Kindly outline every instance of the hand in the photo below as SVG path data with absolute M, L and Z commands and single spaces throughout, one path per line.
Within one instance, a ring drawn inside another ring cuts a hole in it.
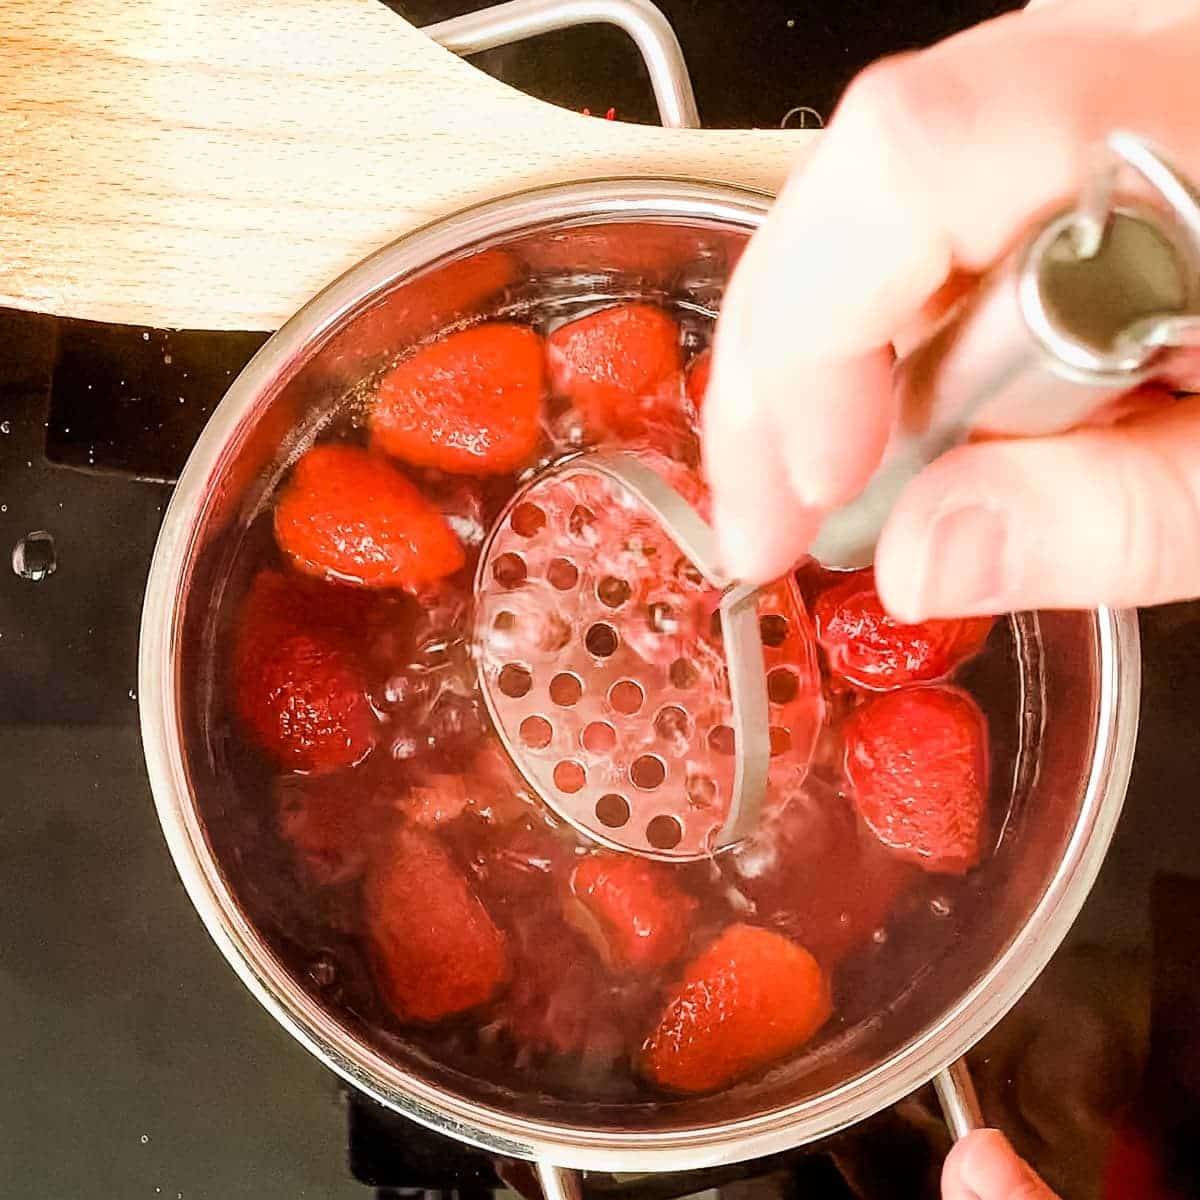
M 889 377 L 894 344 L 911 338 L 967 279 L 993 263 L 1034 217 L 1076 194 L 1089 148 L 1113 127 L 1128 128 L 1162 145 L 1186 173 L 1199 178 L 1200 4 L 1193 0 L 1052 0 L 974 28 L 928 50 L 878 63 L 854 81 L 813 153 L 794 173 L 731 280 L 717 334 L 712 380 L 704 412 L 706 466 L 714 491 L 715 520 L 728 570 L 754 583 L 778 576 L 803 554 L 825 511 L 856 495 L 878 463 L 894 417 Z M 1197 397 L 1110 425 L 1046 438 L 984 442 L 955 449 L 926 470 L 904 493 L 879 541 L 875 577 L 885 605 L 904 621 L 1030 608 L 1154 603 L 1200 594 L 1200 404 Z
M 1059 1200 L 1054 1194 L 1015 1153 L 1003 1134 L 996 1130 L 988 1129 L 973 1132 L 956 1143 L 947 1157 L 942 1171 L 942 1200 Z

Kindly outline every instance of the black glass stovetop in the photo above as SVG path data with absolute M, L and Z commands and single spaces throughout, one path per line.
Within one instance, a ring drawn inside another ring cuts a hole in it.
M 348 1092 L 270 1019 L 229 971 L 185 899 L 159 831 L 142 762 L 135 695 L 137 629 L 147 567 L 172 480 L 213 406 L 264 335 L 120 328 L 0 311 L 0 1135 L 0 1199 L 345 1200 L 433 1193 L 484 1196 L 503 1186 L 529 1190 L 528 1174 L 419 1129 Z M 1142 730 L 1127 809 L 1098 885 L 1067 943 L 1033 990 L 971 1057 L 984 1107 L 1067 1198 L 1200 1196 L 1200 789 L 1200 604 L 1144 612 L 1145 674 Z M 701 114 L 708 125 L 777 125 L 803 107 L 826 116 L 855 71 L 880 54 L 921 45 L 1016 4 L 944 0 L 916 5 L 845 0 L 805 5 L 777 0 L 663 0 L 692 69 Z M 946 1138 L 928 1095 L 919 1095 L 855 1129 L 804 1151 L 723 1171 L 648 1180 L 589 1178 L 589 1194 L 655 1200 L 715 1189 L 726 1195 L 875 1200 L 933 1197 Z M 636 55 L 618 31 L 575 30 L 482 55 L 478 65 L 544 99 L 640 122 L 654 119 L 650 92 Z M 455 15 L 479 4 L 418 0 L 395 7 L 416 24 Z

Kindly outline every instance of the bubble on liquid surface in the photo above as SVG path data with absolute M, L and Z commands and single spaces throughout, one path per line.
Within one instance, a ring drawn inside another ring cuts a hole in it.
M 321 953 L 314 958 L 310 964 L 308 973 L 313 983 L 320 988 L 328 988 L 337 980 L 337 963 L 330 953 Z
M 20 577 L 38 583 L 54 573 L 57 567 L 55 544 L 52 534 L 44 530 L 31 532 L 23 537 L 14 545 L 11 558 L 13 572 Z
M 929 905 L 930 910 L 936 917 L 943 918 L 948 917 L 951 913 L 953 909 L 951 901 L 945 896 L 937 896 L 930 900 Z

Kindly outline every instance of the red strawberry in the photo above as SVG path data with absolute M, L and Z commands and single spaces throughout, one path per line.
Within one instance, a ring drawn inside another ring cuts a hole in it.
M 753 1073 L 802 1047 L 828 1019 L 832 1011 L 829 981 L 809 951 L 777 933 L 743 924 L 731 925 L 689 965 L 671 994 L 656 1028 L 643 1047 L 643 1067 L 650 1079 L 659 1086 L 677 1092 L 703 1092 L 721 1088 Z
M 692 360 L 688 369 L 686 386 L 688 395 L 698 412 L 702 410 L 705 396 L 708 388 L 711 372 L 711 350 L 705 349 Z
M 507 938 L 499 931 L 440 842 L 433 835 L 413 829 L 400 829 L 393 835 L 386 852 L 377 859 L 365 882 L 364 905 L 374 974 L 385 1000 L 401 1021 L 432 1022 L 480 1006 L 494 996 L 508 975 Z
M 276 501 L 274 524 L 278 545 L 297 567 L 308 574 L 366 587 L 419 589 L 459 570 L 464 562 L 463 550 L 442 514 L 405 477 L 384 460 L 350 444 L 323 444 L 313 447 L 298 462 Z
M 884 845 L 928 871 L 960 875 L 979 862 L 984 834 L 987 787 L 987 720 L 968 693 L 945 687 L 904 689 L 873 698 L 852 714 L 845 726 L 845 767 L 861 817 Z
M 264 571 L 256 579 L 240 610 L 234 650 L 234 701 L 238 715 L 260 745 L 286 767 L 308 771 L 324 771 L 355 762 L 367 755 L 374 742 L 377 724 L 367 699 L 367 681 L 347 628 L 318 620 L 318 614 L 340 591 L 331 588 L 329 600 L 312 596 L 312 585 L 300 579 L 293 583 L 277 572 Z
M 552 383 L 556 391 L 572 400 L 595 434 L 638 435 L 649 425 L 679 418 L 682 386 L 679 329 L 675 321 L 660 309 L 640 302 L 610 307 L 565 324 L 550 335 L 547 342 Z
M 619 966 L 643 970 L 661 967 L 676 959 L 686 947 L 698 901 L 682 889 L 671 867 L 626 855 L 598 853 L 581 860 L 572 876 L 572 892 L 587 914 L 597 923 L 607 954 Z
M 371 415 L 371 431 L 375 444 L 387 453 L 412 464 L 472 475 L 506 474 L 523 467 L 534 455 L 540 438 L 544 372 L 541 338 L 527 326 L 491 321 L 448 335 L 420 349 L 383 376 Z
M 943 678 L 982 647 L 993 625 L 992 617 L 930 621 L 914 625 L 901 624 L 885 612 L 874 586 L 873 572 L 858 572 L 820 595 L 813 612 L 819 638 L 832 672 L 856 685 L 873 690 L 886 690 L 912 683 L 927 682 Z

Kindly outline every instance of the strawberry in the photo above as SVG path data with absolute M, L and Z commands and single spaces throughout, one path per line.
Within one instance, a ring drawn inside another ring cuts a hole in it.
M 686 384 L 687 393 L 698 413 L 702 410 L 705 396 L 708 388 L 711 372 L 711 349 L 705 349 L 693 358 L 688 368 Z
M 274 520 L 275 536 L 281 550 L 301 572 L 364 587 L 419 589 L 459 570 L 465 561 L 462 548 L 442 514 L 406 478 L 384 460 L 356 446 L 329 443 L 315 446 L 300 459 L 276 501 Z
M 388 1005 L 401 1020 L 428 1023 L 478 1007 L 495 996 L 508 974 L 508 944 L 436 836 L 414 829 L 397 829 L 384 853 L 377 858 L 365 882 L 364 907 L 372 965 L 377 983 Z
M 685 968 L 682 978 L 671 992 L 656 1028 L 643 1046 L 642 1067 L 650 1079 L 663 1089 L 688 1093 L 711 1091 L 738 1081 L 802 1047 L 832 1014 L 829 981 L 809 951 L 776 932 L 736 923 L 726 929 Z
M 926 621 L 915 625 L 904 625 L 886 613 L 875 589 L 873 571 L 857 572 L 820 595 L 813 609 L 817 632 L 832 673 L 860 687 L 880 691 L 943 678 L 982 648 L 993 625 L 992 617 Z
M 659 308 L 640 302 L 609 307 L 565 324 L 549 336 L 547 343 L 552 384 L 556 391 L 574 401 L 594 435 L 636 436 L 650 426 L 679 419 L 682 390 L 680 336 L 676 322 Z
M 698 908 L 697 901 L 681 888 L 671 867 L 626 855 L 597 853 L 584 858 L 572 872 L 571 890 L 582 908 L 597 926 L 607 956 L 618 966 L 642 971 L 662 967 L 679 957 L 687 945 L 692 920 Z
M 280 573 L 265 570 L 256 578 L 240 610 L 234 648 L 234 708 L 257 743 L 285 767 L 306 771 L 326 771 L 361 760 L 375 744 L 376 721 L 367 699 L 366 678 L 348 626 L 320 619 L 341 589 L 331 589 L 329 598 L 314 597 L 312 585 L 301 579 L 293 583 Z
M 505 322 L 489 322 L 455 332 L 423 347 L 399 363 L 382 378 L 369 422 L 373 441 L 384 452 L 415 465 L 477 476 L 505 474 L 520 469 L 534 456 L 541 434 L 541 409 L 544 386 L 543 346 L 538 335 L 527 327 Z
M 946 686 L 904 689 L 873 698 L 854 712 L 845 725 L 845 768 L 859 814 L 878 839 L 895 853 L 933 873 L 962 874 L 979 862 L 984 835 L 987 786 L 987 720 L 969 694 Z

